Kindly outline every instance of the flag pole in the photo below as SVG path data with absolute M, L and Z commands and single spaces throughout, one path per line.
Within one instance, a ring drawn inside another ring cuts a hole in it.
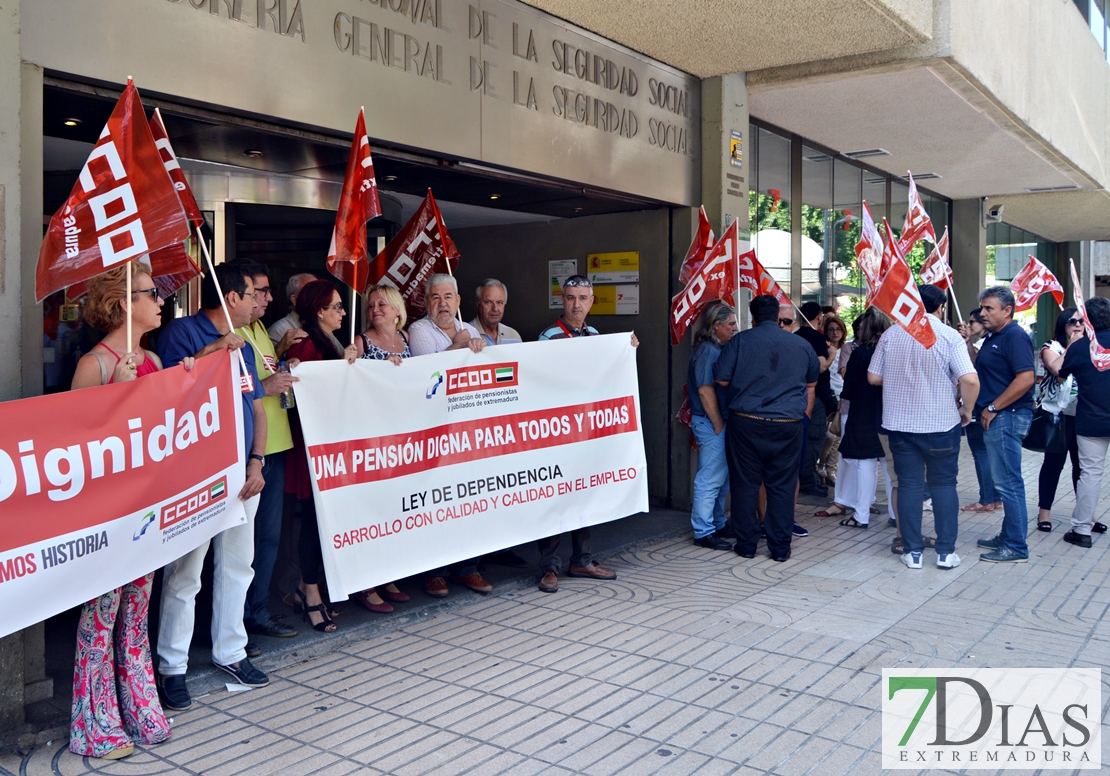
M 126 294 L 128 302 L 126 325 L 127 353 L 132 352 L 132 316 L 133 300 L 131 264 L 129 260 L 126 265 Z
M 452 269 L 450 263 L 450 257 L 446 255 L 446 249 L 444 253 L 445 262 L 448 270 L 448 275 L 454 278 Z M 460 295 L 460 305 L 457 309 L 456 314 L 460 323 L 463 323 L 461 316 L 461 293 Z M 456 288 L 457 286 L 457 280 L 456 282 Z
M 949 277 L 948 292 L 950 295 L 958 318 L 961 323 L 964 321 L 954 290 L 951 274 Z
M 354 287 L 350 287 L 350 314 L 351 320 L 350 324 L 351 328 L 351 344 L 355 343 L 356 327 L 356 302 L 357 296 Z
M 226 321 L 229 327 L 229 333 L 234 333 L 235 328 L 226 304 L 226 300 L 222 289 L 216 276 L 214 266 L 205 240 L 198 227 L 197 232 L 197 239 L 199 243 L 218 295 L 220 300 L 221 307 L 224 313 Z M 242 354 L 242 348 L 237 348 L 236 352 L 243 376 L 249 375 L 249 372 Z

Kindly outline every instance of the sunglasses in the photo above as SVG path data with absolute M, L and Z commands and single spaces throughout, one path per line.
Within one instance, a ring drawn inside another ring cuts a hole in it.
M 1082 318 L 1069 318 L 1066 322 L 1067 325 L 1072 325 L 1081 326 L 1085 323 Z
M 794 319 L 790 318 L 780 318 L 778 322 L 780 326 L 790 326 L 794 324 Z
M 573 287 L 583 287 L 592 288 L 592 282 L 586 277 L 580 275 L 570 276 L 563 286 L 564 288 Z
M 157 287 L 153 287 L 149 289 L 134 290 L 130 293 L 133 295 L 139 295 L 146 294 L 150 296 L 151 301 L 157 301 L 159 294 Z

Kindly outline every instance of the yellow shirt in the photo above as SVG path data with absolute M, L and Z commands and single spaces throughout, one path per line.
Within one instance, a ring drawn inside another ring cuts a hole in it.
M 286 410 L 280 406 L 280 396 L 266 396 L 261 400 L 266 414 L 268 431 L 265 455 L 281 452 L 293 448 L 291 432 Z M 247 341 L 254 351 L 257 370 L 261 379 L 265 379 L 276 372 L 278 366 L 274 346 L 269 337 L 265 326 L 259 319 L 249 326 L 237 329 L 236 333 Z

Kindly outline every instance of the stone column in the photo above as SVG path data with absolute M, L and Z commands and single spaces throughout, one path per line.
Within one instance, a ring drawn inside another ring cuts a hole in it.
M 950 262 L 953 273 L 955 295 L 962 313 L 965 318 L 978 306 L 978 294 L 986 285 L 986 230 L 982 220 L 982 205 L 979 199 L 956 200 L 952 204 L 952 223 L 950 231 Z

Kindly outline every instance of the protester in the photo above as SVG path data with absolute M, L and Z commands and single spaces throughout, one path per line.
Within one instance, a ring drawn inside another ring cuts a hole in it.
M 116 760 L 134 753 L 134 741 L 150 746 L 169 739 L 171 731 L 158 698 L 148 639 L 149 600 L 154 576 L 153 572 L 84 603 L 79 616 L 74 672 L 69 750 L 78 755 Z M 160 370 L 161 363 L 155 354 L 137 346 L 143 335 L 161 326 L 160 310 L 163 304 L 148 269 L 135 260 L 90 279 L 83 313 L 86 323 L 108 334 L 78 362 L 72 383 L 72 390 L 133 380 Z M 132 321 L 132 343 L 127 342 L 126 321 L 129 309 Z M 132 278 L 131 298 L 127 298 L 126 283 L 128 271 Z M 193 359 L 183 359 L 189 369 Z
M 313 274 L 305 272 L 292 275 L 286 285 L 286 293 L 290 306 L 290 310 L 288 314 L 268 328 L 268 335 L 274 345 L 276 355 L 280 359 L 284 359 L 290 347 L 307 336 L 303 329 L 295 308 L 297 294 L 304 285 L 316 279 Z
M 733 545 L 720 534 L 726 527 L 725 503 L 729 485 L 724 433 L 727 416 L 727 399 L 724 391 L 715 381 L 714 368 L 723 346 L 738 331 L 735 310 L 728 304 L 712 304 L 705 309 L 695 333 L 688 371 L 687 392 L 692 412 L 692 430 L 698 445 L 698 470 L 693 483 L 693 504 L 691 516 L 695 544 L 713 550 L 731 550 Z
M 879 461 L 885 456 L 877 433 L 882 421 L 882 390 L 868 382 L 868 371 L 875 348 L 881 336 L 891 325 L 887 317 L 872 307 L 856 320 L 859 324 L 854 348 L 849 359 L 843 385 L 842 400 L 851 403 L 852 410 L 845 423 L 843 437 L 840 446 L 843 463 L 842 481 L 836 482 L 836 500 L 829 509 L 817 512 L 816 516 L 846 516 L 839 522 L 842 527 L 869 528 L 871 506 L 875 500 Z
M 977 416 L 973 416 L 973 422 L 963 429 L 973 458 L 979 490 L 979 500 L 962 507 L 962 511 L 975 512 L 992 512 L 1003 507 L 995 489 L 990 467 L 990 462 L 983 437 L 983 429 Z M 986 334 L 986 330 L 980 309 L 976 308 L 971 313 L 967 322 L 960 325 L 959 330 L 967 343 L 968 352 L 973 364 L 977 362 L 978 355 Z
M 454 277 L 448 274 L 436 273 L 427 279 L 425 296 L 427 315 L 414 323 L 409 327 L 410 348 L 414 356 L 467 348 L 476 354 L 484 349 L 486 342 L 474 327 L 457 319 L 460 301 L 457 283 Z M 456 564 L 449 570 L 445 568 L 435 569 L 425 577 L 424 585 L 426 594 L 435 597 L 444 597 L 448 595 L 447 578 L 476 592 L 487 593 L 492 591 L 492 585 L 484 579 L 478 569 L 479 558 L 471 558 Z
M 268 608 L 270 584 L 278 552 L 283 518 L 286 451 L 293 447 L 287 412 L 281 405 L 280 394 L 291 389 L 296 379 L 290 373 L 279 373 L 274 344 L 261 320 L 273 298 L 270 287 L 269 271 L 266 266 L 248 259 L 240 259 L 230 263 L 252 279 L 256 303 L 250 325 L 237 329 L 236 333 L 250 344 L 254 352 L 255 366 L 265 390 L 262 406 L 266 414 L 267 436 L 262 475 L 266 483 L 261 493 L 254 523 L 254 576 L 247 593 L 244 622 L 247 633 L 278 638 L 290 638 L 298 635 L 295 628 L 274 620 Z M 286 343 L 298 341 L 298 329 L 290 329 L 277 346 L 288 349 Z M 247 648 L 248 657 L 259 654 L 255 645 L 249 644 Z
M 157 343 L 162 363 L 176 363 L 189 356 L 199 359 L 212 353 L 241 348 L 247 374 L 243 378 L 242 403 L 243 436 L 247 457 L 246 482 L 238 497 L 245 503 L 246 523 L 229 528 L 164 568 L 158 641 L 160 695 L 164 707 L 175 712 L 188 709 L 192 703 L 185 681 L 189 647 L 193 636 L 196 594 L 200 591 L 203 562 L 211 543 L 214 548 L 211 638 L 213 664 L 247 687 L 262 687 L 270 681 L 266 675 L 252 665 L 246 654 L 247 636 L 243 622 L 247 591 L 253 578 L 254 518 L 265 482 L 262 473 L 267 437 L 267 421 L 262 401 L 265 391 L 258 376 L 253 348 L 231 329 L 249 325 L 256 303 L 252 278 L 227 263 L 216 266 L 215 273 L 206 275 L 201 285 L 201 310 L 191 316 L 174 320 L 165 327 Z M 214 280 L 218 280 L 231 323 L 230 327 Z
M 829 372 L 831 389 L 836 409 L 829 413 L 825 442 L 817 466 L 817 475 L 822 484 L 836 485 L 838 470 L 839 452 L 843 431 L 843 411 L 840 407 L 841 395 L 844 383 L 844 377 L 853 348 L 852 344 L 846 341 L 847 328 L 844 321 L 831 312 L 827 312 L 824 319 L 824 330 L 831 357 Z
M 413 356 L 404 327 L 407 320 L 406 307 L 400 293 L 393 286 L 383 285 L 375 285 L 367 289 L 367 310 L 370 326 L 355 340 L 356 350 L 359 358 L 376 360 L 387 360 L 398 366 L 406 359 Z
M 820 304 L 807 301 L 800 309 L 804 319 L 796 333 L 812 347 L 820 365 L 820 374 L 817 383 L 815 396 L 816 400 L 811 417 L 803 421 L 807 440 L 804 452 L 800 457 L 800 493 L 825 498 L 828 494 L 828 487 L 817 483 L 817 462 L 825 443 L 827 413 L 835 410 L 830 383 L 829 368 L 832 358 L 825 335 L 818 329 L 822 315 Z
M 1064 541 L 1083 548 L 1091 548 L 1091 532 L 1106 533 L 1106 526 L 1093 520 L 1099 504 L 1106 453 L 1110 440 L 1110 370 L 1100 372 L 1092 361 L 1089 340 L 1084 331 L 1073 334 L 1058 374 L 1065 378 L 1074 376 L 1078 389 L 1078 399 L 1074 424 L 1081 472 L 1076 494 L 1076 504 L 1071 517 L 1072 528 L 1062 536 Z M 1084 305 L 1098 344 L 1105 348 L 1110 346 L 1110 300 L 1100 297 L 1087 299 Z
M 425 289 L 426 316 L 413 323 L 409 329 L 410 347 L 414 356 L 466 348 L 476 353 L 481 352 L 486 342 L 476 328 L 456 318 L 460 303 L 457 282 L 452 275 L 437 273 L 428 278 Z
M 797 323 L 795 319 L 792 306 L 783 304 L 780 308 L 779 316 L 777 321 L 779 328 L 792 333 L 797 330 Z
M 1077 487 L 1080 474 L 1078 449 L 1075 431 L 1075 415 L 1078 397 L 1074 376 L 1059 378 L 1059 371 L 1067 348 L 1073 336 L 1084 334 L 1084 326 L 1076 308 L 1069 307 L 1062 310 L 1057 320 L 1053 338 L 1046 342 L 1039 353 L 1046 372 L 1039 386 L 1039 405 L 1041 409 L 1052 414 L 1064 436 L 1065 450 L 1045 450 L 1038 483 L 1038 530 L 1049 533 L 1052 529 L 1051 509 L 1064 465 L 1070 454 L 1072 465 L 1071 477 L 1074 491 Z
M 904 542 L 903 564 L 912 569 L 920 569 L 925 545 L 921 525 L 926 482 L 931 495 L 936 533 L 936 566 L 950 570 L 961 563 L 954 549 L 958 533 L 959 500 L 956 488 L 961 427 L 971 422 L 971 411 L 979 392 L 979 381 L 960 334 L 942 322 L 946 293 L 933 285 L 921 285 L 918 290 L 937 340 L 928 350 L 903 327 L 888 328 L 879 341 L 868 370 L 868 381 L 883 388 L 883 427 L 887 430 L 899 484 L 898 506 L 899 526 Z
M 306 621 L 318 632 L 332 632 L 336 630 L 332 611 L 323 602 L 319 588 L 319 571 L 322 561 L 319 530 L 312 489 L 312 475 L 307 456 L 298 411 L 291 412 L 291 426 L 295 453 L 287 460 L 286 491 L 296 496 L 301 514 L 301 529 L 298 543 L 301 577 L 295 595 Z M 331 281 L 317 280 L 303 286 L 297 296 L 296 309 L 307 336 L 291 348 L 288 355 L 302 362 L 345 359 L 352 363 L 357 356 L 357 346 L 353 344 L 340 351 L 336 350 L 328 335 L 339 329 L 346 314 L 340 295 Z M 378 612 L 385 602 L 371 590 L 368 594 L 369 603 L 377 605 L 380 609 L 367 608 Z
M 494 278 L 487 278 L 476 289 L 477 316 L 470 322 L 472 326 L 479 331 L 487 345 L 512 344 L 523 342 L 520 334 L 514 329 L 504 324 L 502 320 L 507 302 L 507 289 L 502 282 Z
M 793 519 L 794 490 L 798 479 L 798 463 L 805 445 L 802 420 L 814 410 L 815 390 L 822 367 L 812 347 L 775 325 L 780 312 L 777 298 L 769 295 L 755 296 L 749 307 L 754 327 L 736 334 L 725 345 L 714 369 L 718 385 L 729 387 L 726 449 L 732 497 L 731 524 L 737 541 L 734 550 L 740 557 L 754 558 L 760 533 L 756 507 L 760 484 L 765 486 L 767 497 L 764 527 L 772 560 L 781 562 L 789 559 Z
M 594 302 L 594 298 L 591 281 L 584 275 L 571 275 L 564 283 L 562 301 L 564 313 L 553 325 L 539 334 L 539 341 L 563 339 L 597 335 L 597 330 L 586 324 L 585 320 Z M 616 572 L 602 567 L 593 560 L 591 552 L 592 531 L 588 526 L 571 531 L 572 552 L 567 576 L 607 580 L 616 579 Z M 536 544 L 540 554 L 540 576 L 538 587 L 542 592 L 555 593 L 558 588 L 558 570 L 561 564 L 560 558 L 556 555 L 562 535 L 541 538 Z M 637 349 L 639 341 L 634 332 L 630 335 L 632 347 Z
M 1015 303 L 1012 291 L 1003 285 L 984 289 L 979 296 L 981 314 L 988 333 L 976 362 L 982 389 L 974 408 L 982 426 L 994 484 L 1003 504 L 1002 528 L 996 536 L 979 540 L 977 545 L 990 551 L 979 555 L 984 561 L 1022 563 L 1028 560 L 1027 534 L 1028 522 L 1024 480 L 1022 473 L 1022 441 L 1028 432 L 1033 414 L 1033 387 L 1035 380 L 1033 344 L 1028 335 L 1013 319 Z

